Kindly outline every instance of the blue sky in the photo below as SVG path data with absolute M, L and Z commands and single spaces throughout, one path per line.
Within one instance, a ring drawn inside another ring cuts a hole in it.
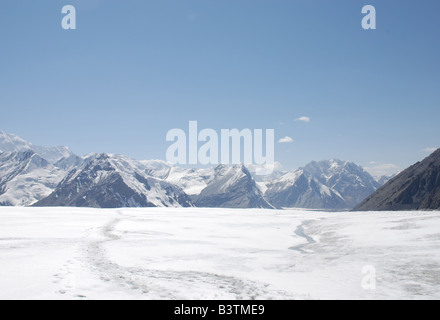
M 440 120 L 440 42 L 439 1 L 275 0 L 46 0 L 1 0 L 0 8 L 0 130 L 16 134 L 38 145 L 67 145 L 76 153 L 104 152 L 125 154 L 138 159 L 164 159 L 169 144 L 164 140 L 168 129 L 187 128 L 189 120 L 198 120 L 200 128 L 267 128 L 276 130 L 276 139 L 291 137 L 295 142 L 276 145 L 276 159 L 287 169 L 294 169 L 312 160 L 335 158 L 352 161 L 371 167 L 384 165 L 402 169 L 428 155 L 426 148 L 439 147 Z M 77 30 L 66 31 L 61 28 L 61 8 L 69 3 L 77 9 Z M 362 6 L 372 4 L 377 10 L 377 30 L 367 32 L 361 28 Z M 294 120 L 301 117 L 310 117 L 310 122 Z

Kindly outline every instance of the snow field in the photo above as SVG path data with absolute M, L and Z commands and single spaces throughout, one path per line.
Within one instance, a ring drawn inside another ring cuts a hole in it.
M 331 213 L 296 210 L 276 211 L 272 210 L 182 209 L 114 209 L 110 210 L 71 208 L 17 208 L 9 207 L 0 209 L 0 299 L 440 299 L 440 214 L 436 212 Z M 376 290 L 365 290 L 362 286 L 364 266 L 373 266 L 376 271 Z

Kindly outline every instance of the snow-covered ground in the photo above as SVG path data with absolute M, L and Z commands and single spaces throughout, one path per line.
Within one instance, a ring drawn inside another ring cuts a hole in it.
M 104 210 L 69 208 L 0 208 L 0 299 L 423 299 L 440 299 L 440 212 L 362 213 L 333 213 L 298 211 L 233 210 L 219 209 L 134 209 Z M 372 280 L 373 273 L 362 274 L 364 266 L 374 267 L 376 272 L 376 290 L 365 290 L 362 285 L 366 280 Z

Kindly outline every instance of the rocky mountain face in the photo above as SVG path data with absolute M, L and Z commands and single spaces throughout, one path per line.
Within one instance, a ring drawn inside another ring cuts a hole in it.
M 272 209 L 273 207 L 265 200 L 261 191 L 258 187 L 255 181 L 248 170 L 244 165 L 239 165 L 231 167 L 221 165 L 215 168 L 213 179 L 209 178 L 207 186 L 203 189 L 199 195 L 193 197 L 195 205 L 199 207 L 236 208 L 263 208 Z
M 131 207 L 189 207 L 193 206 L 189 197 L 178 187 L 161 180 L 148 176 L 142 171 L 142 167 L 137 162 L 124 157 L 99 154 L 87 158 L 81 168 L 70 171 L 57 187 L 54 192 L 44 199 L 35 204 L 35 206 L 62 206 L 108 208 Z
M 354 209 L 358 211 L 386 211 L 409 210 L 436 210 L 440 209 L 440 148 L 424 160 L 415 164 L 392 179 L 365 200 Z
M 343 197 L 338 193 L 319 182 L 318 180 L 303 170 L 300 170 L 295 172 L 289 173 L 275 181 L 269 184 L 265 196 L 268 201 L 278 208 L 298 208 L 321 209 L 329 209 L 346 208 Z
M 54 166 L 31 150 L 22 152 L 6 152 L 0 153 L 0 206 L 28 206 L 44 198 L 49 195 L 62 179 L 66 172 Z
M 267 185 L 265 196 L 268 201 L 279 208 L 288 207 L 316 209 L 331 209 L 336 210 L 351 209 L 376 190 L 380 186 L 378 182 L 360 166 L 350 162 L 345 162 L 338 160 L 328 160 L 330 161 L 313 162 L 302 168 L 294 172 L 288 173 L 272 182 Z
M 346 204 L 346 208 L 352 208 L 358 204 L 364 199 L 379 188 L 380 184 L 368 173 L 360 166 L 353 163 L 337 160 L 331 160 L 329 161 L 313 162 L 305 167 L 304 171 L 308 172 L 318 179 L 318 181 L 341 195 L 344 199 Z

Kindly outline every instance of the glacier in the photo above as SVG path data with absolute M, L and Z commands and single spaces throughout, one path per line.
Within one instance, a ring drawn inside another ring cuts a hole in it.
M 440 299 L 440 212 L 375 212 L 337 213 L 297 210 L 231 209 L 167 208 L 117 209 L 0 207 L 0 299 L 150 299 L 154 300 L 171 299 L 361 299 Z M 377 274 L 377 290 L 365 290 L 362 285 L 365 275 L 361 272 L 365 266 L 374 266 Z

